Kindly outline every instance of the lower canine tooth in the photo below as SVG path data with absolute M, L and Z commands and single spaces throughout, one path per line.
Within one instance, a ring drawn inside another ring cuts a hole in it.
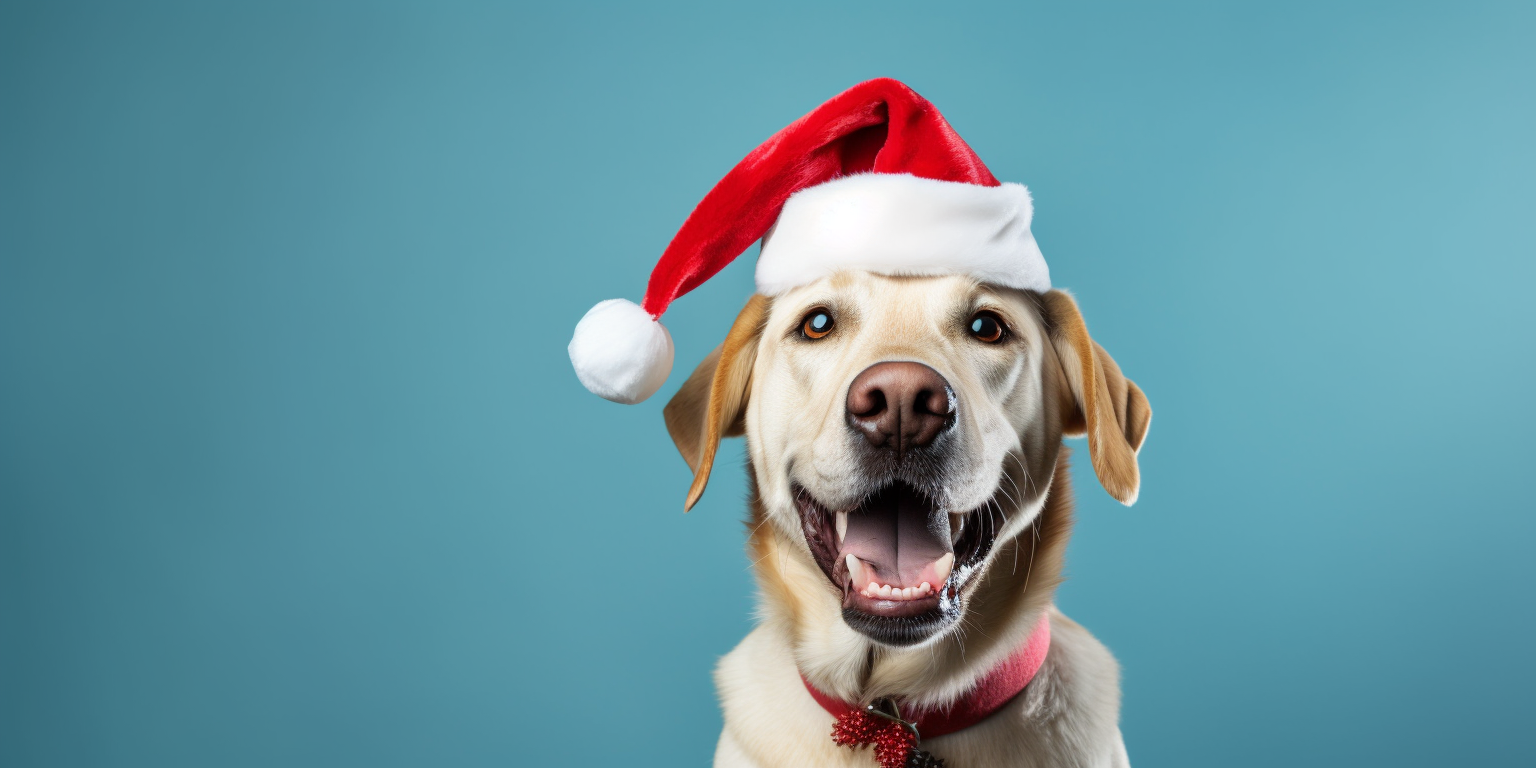
M 845 560 L 851 584 L 858 584 L 863 578 L 863 571 L 861 561 L 854 555 L 850 553 L 845 556 Z
M 947 581 L 952 570 L 954 559 L 953 553 L 947 553 L 934 563 L 937 583 L 942 584 Z

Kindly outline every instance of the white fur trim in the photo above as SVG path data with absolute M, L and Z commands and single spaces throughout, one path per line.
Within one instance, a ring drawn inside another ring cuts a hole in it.
M 568 348 L 570 359 L 580 381 L 593 393 L 613 401 L 628 404 L 639 403 L 654 394 L 666 380 L 673 363 L 674 347 L 668 331 L 638 305 L 623 299 L 612 299 L 601 302 L 588 311 L 578 324 Z
M 1012 182 L 995 187 L 920 178 L 905 174 L 859 174 L 807 188 L 790 197 L 763 243 L 756 270 L 757 292 L 773 296 L 841 270 L 855 269 L 890 275 L 968 274 L 983 282 L 1042 292 L 1050 289 L 1049 270 L 1030 230 L 1033 208 L 1028 189 Z

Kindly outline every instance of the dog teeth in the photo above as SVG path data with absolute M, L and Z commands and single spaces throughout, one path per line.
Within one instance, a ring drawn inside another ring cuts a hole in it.
M 966 518 L 966 515 L 962 513 L 951 513 L 949 516 L 951 541 L 952 545 L 958 542 L 962 534 Z
M 934 563 L 937 584 L 944 584 L 948 579 L 953 567 L 954 557 L 954 553 L 947 553 Z
M 847 523 L 847 512 L 837 512 L 835 516 L 835 521 L 837 540 L 839 545 L 841 545 L 846 535 Z
M 897 601 L 920 599 L 928 596 L 933 591 L 929 582 L 924 582 L 915 587 L 894 587 L 888 584 L 881 584 L 872 581 L 859 593 L 868 598 L 874 598 Z
M 845 556 L 845 561 L 848 571 L 850 583 L 856 585 L 865 579 L 863 564 L 856 556 L 850 553 Z

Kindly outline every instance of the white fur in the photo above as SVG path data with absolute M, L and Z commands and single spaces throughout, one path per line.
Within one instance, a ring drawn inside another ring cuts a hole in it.
M 668 331 L 638 305 L 623 299 L 612 299 L 601 302 L 588 311 L 578 324 L 568 348 L 572 364 L 582 384 L 593 393 L 612 401 L 627 404 L 639 403 L 654 394 L 664 383 L 673 364 L 674 348 Z
M 923 740 L 923 745 L 957 768 L 984 768 L 988 766 L 1130 768 L 1117 720 L 1120 698 L 1117 663 L 1094 637 L 1052 608 L 1052 643 L 1045 662 L 1026 691 L 985 721 L 953 734 Z M 855 750 L 835 745 L 830 737 L 834 719 L 806 693 L 790 649 L 795 641 L 776 623 L 764 623 L 718 663 L 714 676 L 726 719 L 714 759 L 715 768 L 755 768 L 811 766 L 869 768 L 876 765 L 868 748 Z
M 1049 270 L 1030 229 L 1033 209 L 1028 189 L 1012 182 L 995 187 L 920 178 L 905 174 L 858 174 L 804 189 L 789 198 L 776 224 L 764 239 L 756 270 L 757 292 L 774 297 L 842 270 L 861 270 L 888 275 L 967 275 L 985 283 L 1041 292 L 1050 290 Z

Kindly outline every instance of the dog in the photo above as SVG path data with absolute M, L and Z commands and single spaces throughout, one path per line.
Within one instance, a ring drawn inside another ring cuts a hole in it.
M 1001 287 L 965 275 L 892 276 L 847 269 L 772 297 L 756 295 L 746 303 L 722 344 L 697 367 L 664 409 L 666 427 L 694 475 L 685 506 L 692 507 L 706 489 L 721 438 L 745 435 L 751 488 L 748 549 L 760 593 L 758 626 L 718 664 L 714 676 L 725 719 L 713 762 L 721 768 L 873 765 L 872 753 L 828 738 L 837 722 L 817 696 L 898 722 L 880 702 L 898 702 L 910 713 L 951 709 L 1046 628 L 1048 640 L 1026 686 L 980 721 L 945 735 L 915 735 L 925 756 L 954 768 L 1001 766 L 1129 766 L 1119 726 L 1119 668 L 1109 650 L 1052 604 L 1073 520 L 1066 437 L 1086 435 L 1090 459 L 1103 489 L 1124 504 L 1134 503 L 1140 486 L 1137 456 L 1152 418 L 1147 398 L 1090 336 L 1074 298 L 1058 289 L 1041 292 Z

